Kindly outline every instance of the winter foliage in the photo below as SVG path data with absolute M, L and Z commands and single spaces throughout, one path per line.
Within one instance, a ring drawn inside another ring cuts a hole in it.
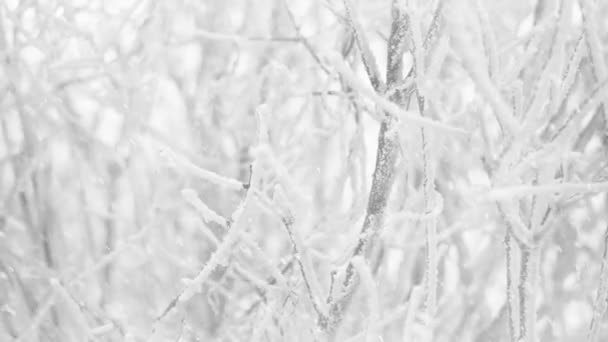
M 2 0 L 0 10 L 0 341 L 506 341 L 603 341 L 608 339 L 608 172 L 608 2 L 597 0 L 312 0 L 206 0 Z

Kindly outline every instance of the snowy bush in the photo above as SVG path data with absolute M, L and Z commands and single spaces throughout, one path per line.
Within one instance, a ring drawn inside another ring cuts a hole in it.
M 280 0 L 170 1 L 148 0 L 0 0 L 0 341 L 602 341 L 608 338 L 604 315 L 608 307 L 608 223 L 606 195 L 608 188 L 608 65 L 606 61 L 608 3 L 596 0 L 383 0 Z

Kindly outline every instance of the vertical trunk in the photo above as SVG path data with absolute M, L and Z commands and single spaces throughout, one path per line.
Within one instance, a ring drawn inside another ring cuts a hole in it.
M 399 149 L 399 142 L 396 127 L 396 119 L 386 113 L 380 126 L 375 168 L 372 178 L 372 183 L 366 213 L 357 244 L 352 257 L 363 256 L 369 259 L 371 254 L 378 258 L 381 254 L 374 247 L 375 239 L 384 222 L 385 211 L 394 181 L 395 175 L 394 171 Z M 406 14 L 402 12 L 398 3 L 393 0 L 392 11 L 393 20 L 387 48 L 387 68 L 386 77 L 388 90 L 394 87 L 402 80 L 403 58 L 408 21 Z M 349 15 L 349 20 L 354 32 L 364 65 L 371 83 L 378 94 L 384 92 L 375 61 L 361 27 L 357 20 L 356 14 L 350 2 L 346 0 L 345 4 Z M 334 334 L 336 326 L 340 323 L 342 314 L 348 305 L 356 287 L 355 271 L 353 264 L 349 262 L 343 284 L 343 294 L 330 306 L 330 335 Z M 392 102 L 403 105 L 403 91 L 393 91 L 389 97 Z M 372 264 L 377 264 L 380 260 L 372 260 Z M 376 253 L 368 253 L 372 250 Z

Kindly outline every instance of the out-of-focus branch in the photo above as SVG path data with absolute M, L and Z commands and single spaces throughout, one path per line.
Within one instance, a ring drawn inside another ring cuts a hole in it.
M 255 43 L 298 43 L 302 40 L 298 37 L 273 37 L 251 36 L 246 36 L 230 33 L 214 32 L 202 29 L 198 29 L 187 37 L 174 37 L 174 43 L 179 44 L 188 42 L 194 39 L 202 39 L 214 41 L 226 41 L 240 44 Z
M 426 265 L 425 272 L 425 281 L 426 303 L 425 313 L 428 320 L 427 325 L 428 331 L 432 340 L 435 333 L 434 329 L 435 325 L 434 322 L 437 310 L 438 275 L 437 218 L 432 216 L 430 219 L 422 222 L 425 233 L 425 261 Z M 430 132 L 424 127 L 420 127 L 420 134 L 422 161 L 422 181 L 423 207 L 426 215 L 435 209 L 437 197 L 435 187 L 435 168 L 433 158 L 431 145 L 432 141 Z M 414 54 L 414 76 L 416 80 L 415 89 L 415 94 L 419 112 L 421 117 L 425 117 L 426 107 L 426 101 L 419 83 L 425 78 L 425 59 L 426 53 L 420 30 L 420 13 L 413 13 L 412 17 L 411 32 Z
M 443 12 L 444 4 L 445 0 L 439 0 L 436 8 L 434 12 L 432 21 L 426 34 L 423 43 L 424 50 L 428 49 L 433 42 L 437 35 L 437 32 L 440 31 L 440 19 Z
M 597 82 L 604 80 L 608 77 L 608 71 L 604 57 L 602 45 L 598 33 L 600 31 L 594 16 L 595 11 L 591 6 L 595 6 L 592 1 L 579 1 L 582 10 L 583 20 L 583 25 L 586 38 L 585 41 L 586 42 L 591 59 L 595 77 Z M 606 113 L 608 102 L 608 96 L 605 92 L 601 103 L 603 107 L 601 111 L 604 116 L 605 121 L 608 121 Z
M 514 117 L 511 109 L 496 86 L 490 78 L 486 71 L 482 69 L 471 52 L 472 48 L 464 39 L 466 35 L 460 28 L 458 32 L 454 32 L 451 37 L 455 48 L 462 60 L 462 64 L 474 82 L 479 92 L 482 93 L 493 108 L 496 116 L 501 126 L 506 130 L 508 134 L 515 135 L 519 131 L 520 125 Z
M 365 340 L 370 342 L 377 340 L 379 333 L 378 324 L 380 320 L 380 306 L 378 292 L 378 288 L 376 282 L 374 281 L 372 271 L 367 263 L 362 256 L 358 256 L 352 259 L 352 263 L 356 269 L 360 277 L 364 288 L 366 289 L 370 312 L 368 320 L 368 329 Z
M 598 183 L 565 183 L 536 185 L 525 185 L 496 188 L 492 189 L 488 194 L 486 198 L 494 200 L 519 197 L 519 198 L 530 195 L 548 194 L 546 195 L 557 194 L 588 193 L 604 192 L 608 191 L 608 182 L 600 182 Z
M 296 31 L 298 36 L 297 38 L 299 42 L 301 42 L 315 61 L 326 74 L 330 74 L 330 72 L 327 68 L 322 62 L 318 54 L 313 47 L 309 40 L 302 35 L 300 27 L 297 23 L 293 14 L 293 13 L 288 5 L 286 0 L 283 0 L 283 3 L 286 10 L 289 18 Z
M 369 79 L 375 91 L 381 93 L 385 87 L 381 78 L 377 64 L 368 41 L 358 17 L 357 12 L 350 0 L 344 0 L 348 21 L 354 32 L 355 38 L 361 54 L 362 61 Z
M 603 54 L 601 44 L 598 35 L 598 27 L 594 17 L 593 5 L 591 1 L 579 0 L 579 4 L 582 11 L 583 23 L 584 32 L 594 74 L 596 82 L 604 82 L 608 77 L 608 72 Z M 602 105 L 597 110 L 593 117 L 581 132 L 575 145 L 576 149 L 583 149 L 591 138 L 596 129 L 605 130 L 608 123 L 608 96 L 604 91 L 601 101 Z

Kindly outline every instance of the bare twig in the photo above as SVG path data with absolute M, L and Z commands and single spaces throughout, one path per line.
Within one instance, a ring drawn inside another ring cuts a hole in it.
M 513 286 L 512 273 L 512 268 L 514 263 L 513 258 L 513 245 L 511 239 L 511 233 L 508 228 L 505 232 L 505 236 L 504 240 L 506 256 L 506 275 L 507 297 L 507 303 L 508 329 L 510 340 L 512 342 L 516 342 L 515 328 L 518 324 L 516 318 L 517 309 L 515 299 L 515 295 Z
M 603 97 L 608 88 L 608 78 L 596 85 L 594 89 L 589 92 L 589 96 L 585 98 L 577 108 L 571 112 L 561 125 L 556 129 L 550 140 L 552 141 L 559 137 L 570 125 L 571 121 L 597 106 L 599 101 L 601 103 Z M 602 107 L 600 106 L 587 126 L 582 131 L 576 142 L 575 147 L 580 148 L 584 147 L 584 144 L 581 144 L 581 140 L 586 134 L 588 130 L 597 128 L 599 122 L 603 122 L 603 116 L 599 115 L 602 111 Z
M 289 18 L 297 33 L 299 41 L 303 44 L 306 49 L 320 67 L 326 74 L 330 74 L 330 72 L 321 60 L 318 54 L 313 47 L 309 40 L 302 35 L 300 27 L 297 23 L 293 14 L 293 13 L 288 5 L 286 0 L 283 0 L 283 3 L 286 10 Z
M 282 216 L 282 221 L 287 232 L 295 255 L 295 260 L 298 265 L 311 303 L 317 315 L 320 327 L 326 327 L 327 323 L 327 314 L 323 303 L 315 293 L 318 292 L 313 290 L 311 275 L 305 266 L 302 259 L 306 257 L 303 254 L 301 241 L 296 237 L 293 226 L 294 222 L 293 216 L 288 212 Z
M 597 82 L 604 82 L 608 77 L 608 72 L 602 51 L 601 44 L 597 32 L 598 28 L 594 17 L 593 16 L 594 12 L 592 8 L 593 4 L 589 1 L 579 0 L 579 5 L 582 10 L 583 20 L 583 26 L 586 38 L 587 48 L 590 55 L 595 78 Z M 602 98 L 602 104 L 598 109 L 591 120 L 587 124 L 578 137 L 575 146 L 578 149 L 583 149 L 593 134 L 598 129 L 605 130 L 608 119 L 608 96 L 606 96 L 604 91 Z
M 457 51 L 462 59 L 462 64 L 476 85 L 476 88 L 482 93 L 493 108 L 496 116 L 501 126 L 505 128 L 509 134 L 514 135 L 519 131 L 520 125 L 514 117 L 512 112 L 509 106 L 496 86 L 487 73 L 487 71 L 482 69 L 476 62 L 476 58 L 472 54 L 472 50 L 468 43 L 464 41 L 462 32 L 455 32 L 452 36 L 452 40 Z
M 469 133 L 462 129 L 458 128 L 421 116 L 416 113 L 402 109 L 396 104 L 363 85 L 341 60 L 328 56 L 332 64 L 350 86 L 360 94 L 371 100 L 389 115 L 399 119 L 413 123 L 446 133 L 456 134 L 461 137 L 468 137 Z
M 426 235 L 426 290 L 427 294 L 426 303 L 427 316 L 431 319 L 430 326 L 433 326 L 432 318 L 435 317 L 437 309 L 438 266 L 437 245 L 437 222 L 436 218 L 432 218 L 423 222 L 425 227 Z M 431 161 L 431 150 L 430 152 L 428 137 L 422 127 L 421 134 L 423 161 L 423 171 L 424 175 L 423 182 L 424 203 L 425 213 L 429 212 L 433 209 L 435 200 L 435 175 Z M 420 101 L 425 101 L 420 98 Z
M 537 246 L 531 247 L 522 246 L 520 265 L 520 275 L 518 288 L 519 302 L 519 341 L 536 342 L 536 323 L 537 319 L 536 306 L 538 263 L 541 249 Z
M 587 336 L 587 342 L 593 342 L 597 341 L 597 337 L 601 326 L 601 322 L 608 306 L 608 230 L 608 226 L 604 235 L 604 246 L 602 257 L 597 291 L 594 304 L 593 316 L 591 321 L 589 330 Z
M 200 213 L 205 222 L 209 223 L 212 222 L 216 223 L 226 229 L 229 227 L 230 222 L 210 208 L 199 198 L 195 190 L 187 188 L 184 188 L 181 193 L 183 198 Z
M 601 182 L 599 183 L 564 183 L 535 185 L 525 185 L 495 188 L 487 194 L 487 198 L 494 200 L 519 197 L 538 194 L 548 194 L 546 195 L 557 194 L 588 193 L 608 192 L 608 182 Z
M 182 42 L 189 38 L 204 39 L 216 41 L 226 41 L 238 43 L 284 43 L 289 42 L 294 43 L 298 43 L 302 40 L 298 37 L 269 37 L 247 36 L 238 35 L 238 34 L 214 32 L 202 29 L 198 29 L 190 36 L 186 37 L 182 37 L 176 38 L 178 42 Z
M 146 140 L 157 148 L 172 162 L 176 162 L 186 170 L 195 175 L 211 183 L 234 190 L 243 190 L 247 188 L 247 185 L 235 179 L 226 177 L 200 167 L 183 155 L 151 136 L 145 136 Z
M 378 326 L 380 319 L 380 312 L 378 292 L 377 286 L 373 278 L 372 272 L 362 256 L 353 258 L 352 263 L 356 269 L 362 280 L 363 287 L 367 290 L 367 295 L 370 313 L 368 320 L 368 324 L 366 337 L 366 341 L 369 342 L 376 341 L 379 335 Z
M 583 1 L 579 0 L 579 5 L 581 6 L 583 18 L 583 25 L 586 37 L 585 43 L 586 42 L 591 59 L 595 77 L 598 82 L 608 78 L 608 69 L 604 58 L 602 45 L 598 33 L 600 31 L 594 16 L 595 12 L 593 6 L 598 6 L 590 1 Z M 606 117 L 608 108 L 608 95 L 604 94 L 602 101 L 602 109 L 599 110 L 604 116 L 605 122 L 608 122 L 608 118 Z
M 370 81 L 375 91 L 382 93 L 385 87 L 381 79 L 379 70 L 374 56 L 362 26 L 358 18 L 357 13 L 350 0 L 344 0 L 348 21 L 353 30 L 357 44 L 361 53 L 362 61 Z
M 439 0 L 432 19 L 427 32 L 424 39 L 423 46 L 425 50 L 429 48 L 430 45 L 436 37 L 437 33 L 440 29 L 440 21 L 444 6 L 444 0 Z

